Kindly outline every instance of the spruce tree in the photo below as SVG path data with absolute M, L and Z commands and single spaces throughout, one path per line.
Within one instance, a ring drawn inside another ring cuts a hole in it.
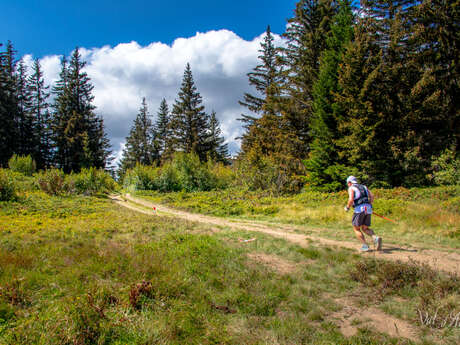
M 266 144 L 272 142 L 273 135 L 280 130 L 279 121 L 279 107 L 277 106 L 279 102 L 280 92 L 279 88 L 281 75 L 279 67 L 277 63 L 277 50 L 273 43 L 274 39 L 271 33 L 270 26 L 268 26 L 264 40 L 261 44 L 259 59 L 262 62 L 254 68 L 253 72 L 248 73 L 249 80 L 249 84 L 255 87 L 258 93 L 256 96 L 249 93 L 244 93 L 244 101 L 238 102 L 257 116 L 247 115 L 242 115 L 241 120 L 246 131 L 242 136 L 241 153 L 242 157 L 252 149 L 260 150 L 254 146 L 261 146 L 259 149 L 267 154 L 273 153 L 274 148 L 269 148 Z
M 360 16 L 356 29 L 356 38 L 354 43 L 348 47 L 339 75 L 340 94 L 337 99 L 340 106 L 347 116 L 339 119 L 340 138 L 337 142 L 340 156 L 350 165 L 358 169 L 367 176 L 368 183 L 378 181 L 388 185 L 401 185 L 404 173 L 396 154 L 401 138 L 405 137 L 403 116 L 411 111 L 408 96 L 412 71 L 406 64 L 406 36 L 403 31 L 405 14 L 408 9 L 406 1 L 396 1 L 378 0 L 370 2 L 363 1 L 362 8 L 366 15 Z
M 157 113 L 157 119 L 154 127 L 156 136 L 155 141 L 156 149 L 162 161 L 168 159 L 172 154 L 169 142 L 171 138 L 170 117 L 169 108 L 165 98 L 161 102 L 159 109 Z
M 194 152 L 199 156 L 200 160 L 205 161 L 207 157 L 207 144 L 209 136 L 209 127 L 208 116 L 205 112 L 202 103 L 202 98 L 195 85 L 190 65 L 187 63 L 184 73 L 181 87 L 174 105 L 173 105 L 171 125 L 172 131 L 172 140 L 171 144 L 174 151 L 180 151 L 188 153 Z
M 0 52 L 0 137 L 0 147 L 2 148 L 0 151 L 0 166 L 6 167 L 10 158 L 16 151 L 18 140 L 18 127 L 17 125 L 18 111 L 15 69 L 15 52 L 11 42 L 9 41 L 5 51 Z
M 42 169 L 50 166 L 52 162 L 51 141 L 51 130 L 50 115 L 48 107 L 47 99 L 49 96 L 49 86 L 45 86 L 42 69 L 39 60 L 35 58 L 33 66 L 33 74 L 28 78 L 28 83 L 31 95 L 31 113 L 34 119 L 34 135 L 33 135 L 35 146 L 33 156 L 36 162 L 38 169 Z
M 212 111 L 210 116 L 209 127 L 208 152 L 209 157 L 213 160 L 219 162 L 228 163 L 228 145 L 224 143 L 225 141 L 224 137 L 221 136 L 221 130 L 219 122 L 216 116 L 215 111 Z
M 68 165 L 69 156 L 66 135 L 67 124 L 70 112 L 67 88 L 68 80 L 68 62 L 66 56 L 61 57 L 61 70 L 59 76 L 60 78 L 52 88 L 52 92 L 55 97 L 52 107 L 53 107 L 53 111 L 51 119 L 53 154 L 52 160 L 54 165 L 62 167 Z
M 17 145 L 15 152 L 21 155 L 32 155 L 34 158 L 35 144 L 35 138 L 34 121 L 32 111 L 32 102 L 31 91 L 29 87 L 26 68 L 22 59 L 21 59 L 17 65 L 16 84 L 16 101 L 18 106 L 17 121 L 18 132 Z
M 68 66 L 65 57 L 62 61 L 60 79 L 53 90 L 56 95 L 54 104 L 53 125 L 53 132 L 56 154 L 55 158 L 56 164 L 66 172 L 77 171 L 84 167 L 105 168 L 110 154 L 109 143 L 104 130 L 103 119 L 94 113 L 95 106 L 91 104 L 94 98 L 92 94 L 93 87 L 87 74 L 83 70 L 86 64 L 82 59 L 77 47 L 73 53 Z
M 279 76 L 278 72 L 278 68 L 276 60 L 277 54 L 276 48 L 274 45 L 274 39 L 269 25 L 265 35 L 264 40 L 261 44 L 260 54 L 258 57 L 261 63 L 252 70 L 254 71 L 247 74 L 250 85 L 255 87 L 258 93 L 259 94 L 254 95 L 250 93 L 245 93 L 244 96 L 243 101 L 239 101 L 239 104 L 247 108 L 251 113 L 261 116 L 262 108 L 266 102 L 267 92 L 272 84 L 278 81 Z M 244 128 L 248 129 L 254 122 L 257 117 L 243 114 L 241 120 Z
M 458 154 L 460 146 L 460 112 L 459 108 L 460 90 L 460 0 L 446 1 L 425 0 L 408 10 L 408 44 L 409 48 L 408 65 L 413 66 L 417 69 L 417 77 L 411 88 L 409 101 L 412 105 L 412 111 L 406 114 L 405 119 L 407 126 L 405 140 L 400 143 L 411 146 L 400 150 L 404 153 L 408 151 L 416 153 L 416 159 L 406 155 L 400 155 L 406 166 L 412 167 L 412 173 L 426 173 L 431 167 L 432 157 L 438 156 L 446 149 L 452 146 Z
M 338 158 L 336 142 L 338 138 L 338 132 L 337 121 L 339 117 L 347 115 L 341 113 L 341 109 L 335 100 L 335 96 L 339 90 L 337 78 L 340 63 L 342 62 L 344 49 L 352 39 L 353 33 L 353 17 L 351 5 L 349 0 L 343 0 L 338 2 L 339 9 L 332 22 L 330 36 L 326 39 L 327 47 L 321 55 L 318 78 L 313 87 L 313 112 L 310 127 L 312 139 L 311 149 L 306 165 L 308 172 L 308 184 L 330 190 L 340 189 L 343 185 L 343 177 L 341 173 L 343 169 Z
M 121 168 L 122 174 L 128 169 L 132 168 L 137 164 L 149 165 L 153 164 L 157 154 L 154 151 L 153 140 L 155 135 L 151 120 L 149 119 L 148 109 L 145 98 L 143 97 L 141 107 L 130 131 L 129 135 L 126 139 L 126 143 L 121 162 Z
M 378 115 L 373 112 L 372 101 L 379 93 L 376 83 L 376 76 L 381 60 L 381 49 L 372 36 L 367 34 L 365 27 L 361 22 L 366 19 L 360 19 L 359 25 L 355 25 L 354 42 L 348 46 L 344 54 L 343 62 L 339 71 L 338 80 L 340 91 L 336 99 L 338 105 L 347 115 L 338 119 L 339 138 L 337 142 L 339 159 L 343 160 L 347 166 L 351 166 L 370 176 L 372 181 L 372 175 L 377 172 L 370 166 L 375 156 L 373 141 L 375 136 L 374 130 Z
M 287 44 L 281 51 L 281 62 L 284 68 L 283 73 L 285 77 L 283 92 L 288 96 L 286 102 L 283 102 L 283 114 L 286 124 L 290 126 L 290 131 L 296 140 L 294 149 L 298 158 L 306 158 L 311 141 L 310 124 L 313 111 L 313 86 L 317 79 L 320 65 L 320 56 L 326 48 L 326 42 L 325 37 L 329 36 L 331 21 L 336 11 L 335 0 L 300 0 L 296 6 L 294 17 L 288 20 L 287 31 L 282 35 L 286 38 Z

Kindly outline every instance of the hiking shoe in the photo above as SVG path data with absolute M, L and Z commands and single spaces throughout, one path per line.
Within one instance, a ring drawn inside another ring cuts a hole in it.
M 360 249 L 361 252 L 365 252 L 369 251 L 369 246 L 367 244 L 363 244 L 361 248 Z
M 374 240 L 375 246 L 376 244 L 376 249 L 377 251 L 381 251 L 382 249 L 382 238 L 377 236 Z

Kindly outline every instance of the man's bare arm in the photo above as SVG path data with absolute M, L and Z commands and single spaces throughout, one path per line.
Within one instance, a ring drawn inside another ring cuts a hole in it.
M 347 204 L 347 208 L 349 209 L 353 205 L 354 197 L 354 190 L 351 188 L 350 187 L 348 191 L 349 197 Z

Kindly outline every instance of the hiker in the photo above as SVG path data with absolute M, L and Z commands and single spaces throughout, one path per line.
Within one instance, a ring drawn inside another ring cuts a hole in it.
M 357 179 L 353 176 L 349 176 L 346 181 L 348 186 L 348 192 L 349 196 L 347 204 L 344 209 L 348 212 L 351 206 L 353 206 L 354 210 L 352 221 L 353 228 L 356 236 L 362 243 L 361 251 L 365 252 L 369 250 L 369 247 L 366 242 L 363 232 L 372 237 L 378 251 L 382 250 L 382 238 L 378 236 L 369 228 L 371 223 L 372 205 L 374 197 L 367 187 L 358 183 Z

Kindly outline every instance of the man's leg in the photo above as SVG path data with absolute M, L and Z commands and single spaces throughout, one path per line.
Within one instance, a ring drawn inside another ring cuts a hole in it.
M 367 225 L 363 225 L 362 227 L 362 231 L 366 233 L 369 236 L 371 236 L 377 248 L 377 250 L 381 250 L 382 248 L 382 238 L 376 235 L 373 230 L 368 227 Z
M 369 236 L 373 236 L 375 235 L 374 231 L 367 226 L 366 225 L 362 225 L 362 231 L 368 235 Z
M 364 213 L 354 213 L 353 216 L 352 223 L 355 234 L 358 239 L 362 244 L 362 246 L 360 250 L 363 252 L 365 252 L 369 250 L 369 248 L 366 242 L 364 235 L 361 230 L 361 228 L 363 224 L 363 219 Z
M 364 236 L 360 228 L 362 228 L 359 226 L 353 226 L 354 231 L 356 236 L 362 243 L 362 244 L 366 244 L 366 241 Z

